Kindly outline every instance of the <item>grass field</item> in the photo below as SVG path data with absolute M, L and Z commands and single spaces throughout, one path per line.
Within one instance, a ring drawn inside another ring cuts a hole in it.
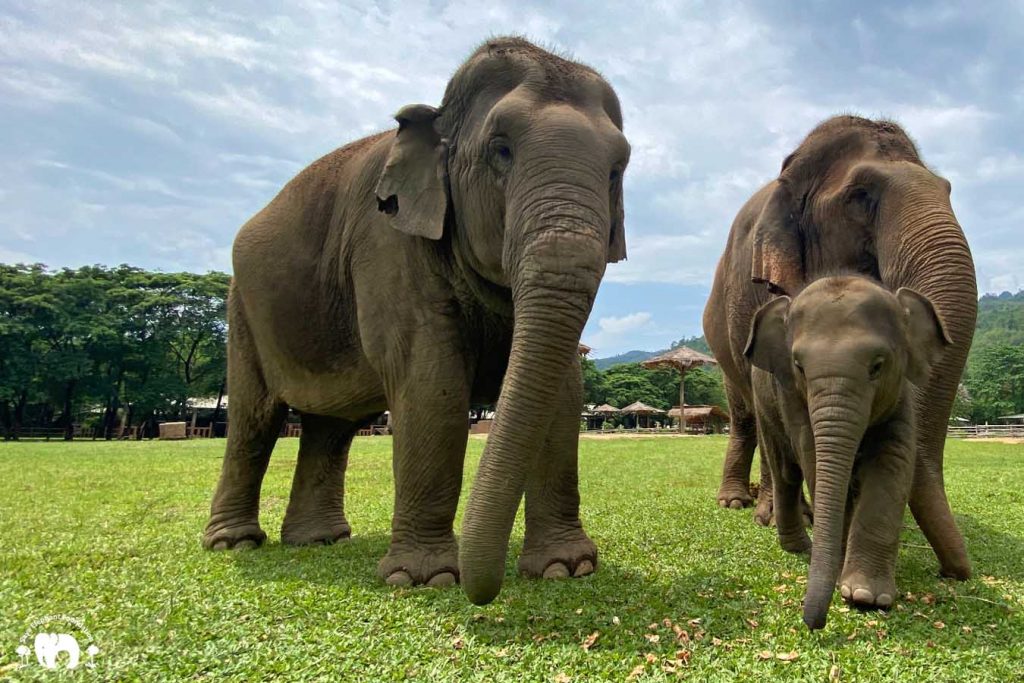
M 566 681 L 691 679 L 696 680 L 832 680 L 995 681 L 1024 679 L 1024 445 L 950 442 L 947 448 L 947 486 L 974 563 L 976 579 L 961 583 L 937 579 L 935 558 L 909 517 L 896 575 L 902 595 L 891 613 L 847 610 L 836 596 L 825 631 L 810 634 L 800 620 L 806 561 L 780 551 L 772 530 L 754 526 L 750 512 L 720 510 L 713 501 L 725 443 L 720 438 L 651 438 L 584 440 L 580 449 L 584 522 L 601 551 L 598 573 L 582 580 L 541 582 L 513 577 L 522 528 L 516 528 L 504 591 L 492 605 L 472 607 L 458 589 L 390 589 L 375 579 L 374 567 L 387 548 L 392 495 L 390 438 L 357 438 L 352 450 L 346 505 L 354 539 L 331 547 L 293 549 L 278 543 L 298 441 L 280 441 L 264 485 L 262 523 L 271 538 L 260 550 L 214 554 L 200 550 L 199 540 L 222 456 L 223 440 L 164 443 L 0 443 L 0 676 L 16 680 L 393 680 Z M 33 620 L 52 613 L 81 618 L 100 650 L 94 671 L 50 672 L 32 661 L 21 668 L 15 648 Z M 483 442 L 471 439 L 466 491 Z

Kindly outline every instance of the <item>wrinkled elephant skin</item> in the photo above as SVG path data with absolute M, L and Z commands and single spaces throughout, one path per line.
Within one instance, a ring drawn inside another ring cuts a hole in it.
M 563 59 L 518 38 L 495 38 L 480 46 L 452 77 L 440 106 L 406 105 L 395 114 L 398 128 L 351 143 L 311 164 L 240 230 L 233 246 L 234 277 L 229 302 L 229 432 L 227 450 L 203 543 L 210 549 L 257 547 L 267 538 L 258 521 L 260 487 L 273 447 L 289 406 L 301 414 L 302 432 L 291 495 L 280 534 L 283 542 L 294 545 L 332 543 L 352 534 L 344 510 L 344 480 L 349 446 L 358 428 L 388 408 L 393 432 L 395 495 L 390 548 L 377 569 L 388 584 L 447 586 L 459 581 L 474 603 L 490 602 L 500 589 L 513 517 L 525 492 L 526 532 L 520 567 L 527 575 L 586 574 L 596 567 L 597 552 L 580 523 L 577 478 L 577 424 L 583 397 L 577 345 L 607 263 L 625 259 L 621 179 L 629 157 L 617 96 L 605 80 L 589 67 Z M 470 403 L 497 402 L 497 412 L 465 514 L 460 553 L 452 527 L 461 487 Z

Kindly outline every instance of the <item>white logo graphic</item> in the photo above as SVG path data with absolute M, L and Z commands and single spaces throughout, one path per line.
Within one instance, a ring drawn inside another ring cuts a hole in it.
M 94 644 L 91 633 L 86 629 L 82 620 L 64 615 L 47 615 L 31 622 L 28 628 L 22 636 L 16 651 L 23 667 L 30 664 L 30 655 L 34 652 L 37 663 L 48 669 L 66 668 L 75 670 L 82 662 L 82 650 L 78 639 L 88 644 L 84 652 L 88 660 L 83 664 L 88 668 L 95 668 L 95 658 L 100 649 Z M 61 625 L 61 631 L 75 631 L 79 637 L 66 632 L 57 632 L 54 628 L 55 623 Z M 67 655 L 62 661 L 61 653 Z

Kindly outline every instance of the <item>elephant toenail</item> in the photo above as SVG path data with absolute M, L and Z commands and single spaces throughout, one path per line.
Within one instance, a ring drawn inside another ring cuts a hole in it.
M 841 586 L 841 594 L 844 599 L 850 599 L 851 595 L 851 589 L 845 584 Z
M 573 574 L 574 577 L 580 577 L 588 575 L 594 572 L 594 564 L 589 560 L 583 559 L 577 566 Z
M 729 507 L 732 509 L 737 509 L 735 510 L 742 509 L 743 505 L 742 501 L 738 500 L 734 500 L 729 503 Z
M 211 548 L 216 551 L 220 551 L 227 550 L 229 547 L 228 542 L 223 540 L 215 543 Z
M 893 601 L 892 596 L 886 593 L 883 593 L 878 596 L 876 600 L 876 604 L 880 607 L 887 608 L 891 606 Z
M 874 595 L 870 590 L 863 588 L 859 588 L 853 591 L 853 602 L 860 604 L 874 604 Z
M 543 573 L 543 578 L 548 579 L 555 579 L 566 578 L 570 576 L 570 573 L 566 565 L 560 562 L 554 562 L 545 569 Z
M 243 539 L 235 544 L 234 548 L 237 550 L 248 550 L 255 549 L 258 545 L 256 542 L 250 539 Z
M 408 573 L 402 570 L 398 570 L 387 577 L 386 582 L 388 585 L 395 586 L 408 586 L 412 584 L 412 578 Z
M 440 572 L 434 576 L 427 582 L 427 586 L 434 587 L 445 587 L 450 586 L 456 583 L 456 579 L 454 574 L 450 572 Z
M 728 506 L 727 500 L 721 499 L 718 502 L 720 507 L 725 508 Z

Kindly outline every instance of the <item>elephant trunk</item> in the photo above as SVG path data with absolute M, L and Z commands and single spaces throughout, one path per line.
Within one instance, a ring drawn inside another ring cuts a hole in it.
M 901 287 L 910 287 L 929 299 L 944 322 L 953 344 L 932 367 L 926 406 L 922 395 L 917 402 L 923 421 L 918 443 L 931 442 L 941 453 L 941 443 L 945 437 L 945 428 L 974 332 L 977 313 L 977 283 L 972 255 L 962 229 L 953 212 L 948 195 L 921 171 L 915 170 L 900 180 L 900 191 L 892 193 L 895 201 L 884 203 L 880 223 L 882 229 L 878 238 L 878 257 L 881 280 L 893 291 Z
M 577 362 L 578 342 L 592 306 L 607 257 L 606 230 L 597 230 L 597 220 L 609 224 L 607 208 L 595 209 L 585 205 L 555 200 L 531 204 L 535 212 L 520 219 L 533 229 L 515 231 L 522 236 L 521 254 L 512 270 L 514 321 L 511 353 L 492 428 L 468 502 L 460 542 L 460 572 L 463 589 L 473 604 L 487 604 L 496 597 L 502 584 L 510 533 L 525 486 L 527 473 L 545 442 L 552 416 L 572 363 Z
M 854 460 L 867 426 L 870 410 L 870 396 L 851 382 L 830 378 L 812 384 L 808 402 L 815 447 L 815 471 L 813 496 L 814 514 L 814 535 L 803 618 L 810 630 L 823 628 L 843 559 L 845 516 Z

